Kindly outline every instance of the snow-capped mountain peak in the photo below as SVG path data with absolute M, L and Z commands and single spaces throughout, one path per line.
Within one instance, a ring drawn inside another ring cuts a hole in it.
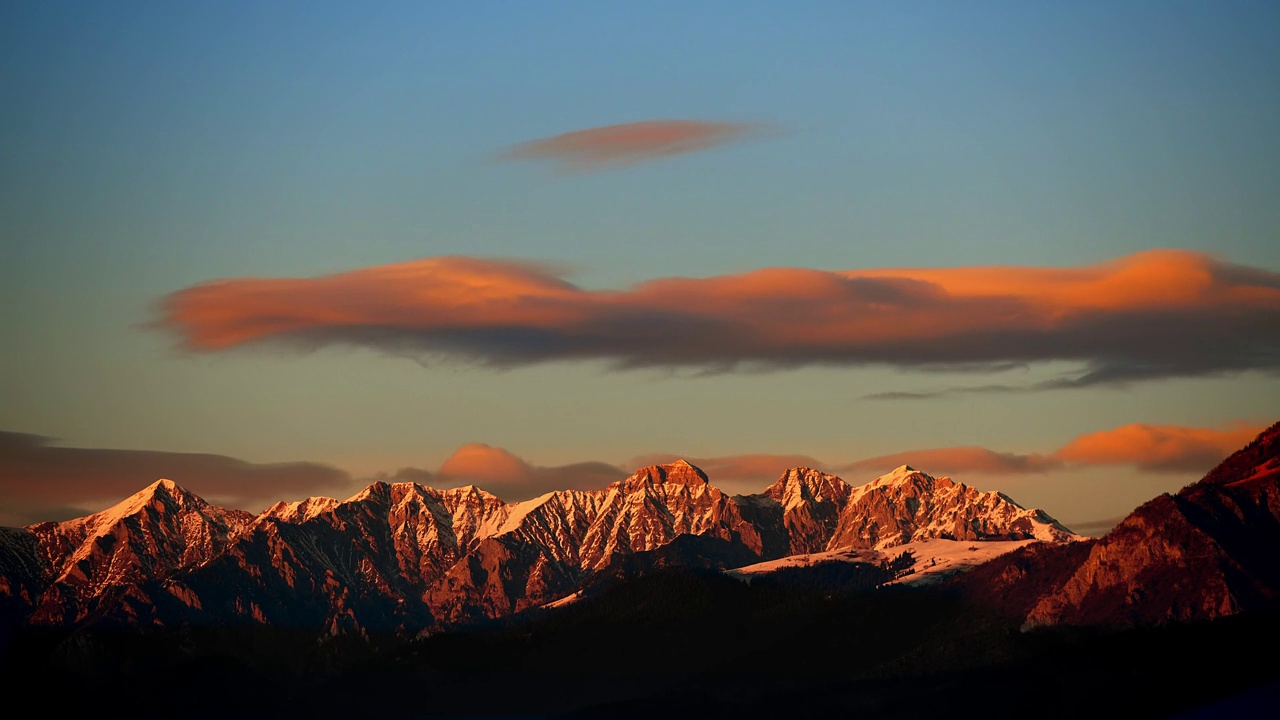
M 335 498 L 316 496 L 293 502 L 281 501 L 271 506 L 259 515 L 259 520 L 266 518 L 272 518 L 296 524 L 309 520 L 319 515 L 333 510 L 340 503 Z
M 881 549 L 929 538 L 964 540 L 1009 540 L 1032 539 L 1051 541 L 1067 541 L 1079 538 L 1042 511 L 1025 509 L 1002 494 L 994 491 L 983 492 L 947 477 L 935 477 L 906 464 L 853 490 L 841 514 L 840 523 L 827 546 L 829 550 L 845 547 L 863 547 Z
M 785 471 L 781 478 L 768 488 L 764 493 L 786 506 L 790 506 L 800 499 L 837 502 L 842 504 L 847 498 L 852 487 L 839 477 L 806 467 L 797 467 Z

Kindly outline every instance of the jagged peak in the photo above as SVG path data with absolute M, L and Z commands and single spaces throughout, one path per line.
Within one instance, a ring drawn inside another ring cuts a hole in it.
M 381 497 L 389 497 L 391 489 L 391 484 L 381 480 L 372 483 L 359 492 L 345 499 L 343 503 L 359 502 Z
M 648 486 L 668 484 L 683 485 L 693 487 L 711 486 L 708 477 L 703 470 L 683 459 L 679 459 L 671 463 L 647 466 L 638 470 L 625 480 L 619 481 L 613 485 L 619 487 L 625 492 L 630 493 Z
M 465 496 L 478 496 L 484 498 L 490 497 L 494 498 L 498 497 L 480 487 L 474 484 L 467 484 L 448 489 L 442 492 Z
M 138 492 L 122 501 L 112 508 L 105 512 L 128 506 L 135 511 L 161 495 L 172 499 L 181 506 L 192 504 L 206 505 L 203 499 L 179 485 L 171 479 L 162 478 L 155 481 Z
M 836 477 L 824 472 L 807 466 L 796 466 L 785 470 L 780 478 L 779 482 L 785 482 L 789 480 L 797 480 L 801 481 L 817 477 Z
M 393 503 L 402 503 L 408 500 L 415 499 L 424 500 L 431 496 L 437 496 L 438 492 L 414 482 L 405 481 L 390 483 L 389 490 L 390 498 Z
M 948 487 L 956 484 L 950 477 L 944 476 L 935 477 L 908 465 L 904 464 L 886 474 L 879 476 L 863 487 L 883 487 L 901 485 L 913 482 L 918 483 L 922 482 L 935 487 Z
M 96 513 L 55 524 L 64 527 L 81 527 L 92 536 L 106 532 L 118 523 L 143 511 L 143 509 L 156 503 L 167 504 L 176 504 L 179 509 L 200 509 L 212 507 L 200 497 L 182 487 L 170 479 L 164 478 L 155 481 L 139 491 L 108 508 Z
M 116 505 L 127 504 L 135 500 L 142 500 L 148 502 L 157 495 L 163 495 L 169 497 L 182 504 L 193 500 L 203 502 L 203 500 L 171 479 L 161 477 Z
M 764 494 L 782 503 L 789 489 L 796 490 L 805 490 L 817 499 L 842 501 L 847 497 L 851 487 L 840 477 L 806 466 L 799 466 L 785 470 L 779 479 L 765 490 Z
M 338 500 L 325 496 L 312 496 L 293 502 L 281 501 L 276 503 L 262 512 L 257 518 L 273 518 L 287 522 L 296 523 L 304 522 L 336 508 L 339 504 Z

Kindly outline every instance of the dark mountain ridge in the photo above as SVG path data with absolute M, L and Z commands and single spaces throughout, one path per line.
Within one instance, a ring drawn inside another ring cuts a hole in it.
M 1003 612 L 1022 619 L 1027 627 L 1058 624 L 1135 626 L 1208 619 L 1274 607 L 1280 597 L 1280 565 L 1275 558 L 1280 545 L 1280 426 L 1278 422 L 1193 484 L 1174 494 L 1164 494 L 1140 506 L 1103 537 L 1066 546 L 1032 545 L 992 560 L 956 581 L 975 601 L 994 602 Z

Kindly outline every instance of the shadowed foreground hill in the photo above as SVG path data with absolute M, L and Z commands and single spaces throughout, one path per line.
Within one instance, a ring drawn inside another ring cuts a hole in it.
M 1280 657 L 1252 652 L 1260 638 L 1276 637 L 1280 627 L 1277 613 L 1254 613 L 1205 622 L 1118 631 L 1061 627 L 1020 633 L 1003 618 L 940 588 L 866 587 L 880 568 L 833 563 L 742 581 L 713 570 L 659 569 L 625 580 L 559 610 L 539 610 L 397 646 L 379 654 L 344 635 L 322 644 L 278 628 L 153 630 L 127 633 L 93 630 L 64 639 L 28 636 L 1 670 L 16 688 L 58 699 L 65 711 L 103 714 L 103 701 L 115 708 L 122 688 L 145 688 L 145 701 L 127 703 L 131 717 L 358 717 L 387 713 L 412 717 L 573 717 L 577 718 L 834 717 L 992 718 L 1031 712 L 1039 719 L 1088 716 L 1162 717 L 1235 698 L 1237 716 L 1248 717 L 1280 698 Z
M 996 602 L 1000 610 L 1032 626 L 1057 624 L 1122 626 L 1147 625 L 1213 618 L 1276 607 L 1280 595 L 1280 423 L 1276 423 L 1201 479 L 1174 495 L 1161 495 L 1138 508 L 1101 539 L 1068 545 L 1033 544 L 976 568 L 959 581 L 976 602 Z

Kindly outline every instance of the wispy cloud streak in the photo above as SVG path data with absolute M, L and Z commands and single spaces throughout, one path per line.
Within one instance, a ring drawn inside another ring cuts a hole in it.
M 981 447 L 965 446 L 963 447 L 933 448 L 887 454 L 837 466 L 838 472 L 857 472 L 882 471 L 905 465 L 910 465 L 933 472 L 958 475 L 971 474 L 999 475 L 1041 473 L 1063 468 L 1063 462 L 1057 458 L 1036 453 L 1024 454 L 996 451 Z
M 340 469 L 314 462 L 252 463 L 221 455 L 141 450 L 69 447 L 53 445 L 49 437 L 0 431 L 0 525 L 67 519 L 103 509 L 160 478 L 169 478 L 212 502 L 235 508 L 258 510 L 275 501 L 318 495 L 346 495 L 353 489 L 352 478 Z

